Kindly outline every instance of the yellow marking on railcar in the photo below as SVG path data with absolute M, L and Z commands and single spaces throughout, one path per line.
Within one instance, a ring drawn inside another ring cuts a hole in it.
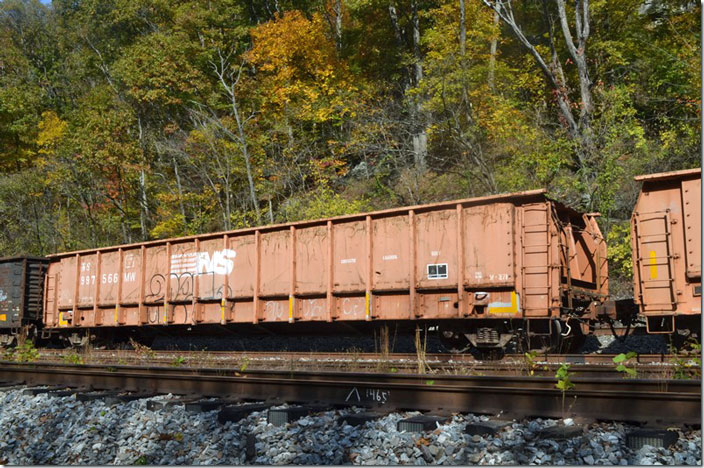
M 7 318 L 6 314 L 0 314 L 0 321 L 6 321 L 7 319 Z
M 657 279 L 657 259 L 656 261 L 657 256 L 656 251 L 652 250 L 650 252 L 650 278 L 653 279 Z
M 515 313 L 519 312 L 518 301 L 518 297 L 515 291 L 511 291 L 511 301 L 510 305 L 506 306 L 488 306 L 488 313 L 492 314 Z
M 64 313 L 60 311 L 59 316 L 59 325 L 62 326 L 68 326 L 68 319 L 67 321 L 64 317 Z
M 291 294 L 289 297 L 288 312 L 288 319 L 289 323 L 293 323 L 293 314 L 294 298 Z
M 369 292 L 365 292 L 365 317 L 367 321 L 371 320 L 371 309 L 370 296 Z

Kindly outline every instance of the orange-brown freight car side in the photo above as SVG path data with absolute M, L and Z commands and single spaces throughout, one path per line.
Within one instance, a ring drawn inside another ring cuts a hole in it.
M 701 168 L 640 176 L 634 178 L 643 183 L 631 220 L 631 231 L 634 271 L 634 298 L 646 320 L 649 333 L 671 333 L 680 328 L 685 334 L 692 330 L 700 330 L 701 300 Z
M 84 328 L 253 323 L 262 325 L 291 322 L 365 322 L 379 320 L 410 321 L 459 321 L 464 325 L 451 327 L 477 346 L 502 346 L 513 333 L 506 324 L 522 323 L 523 318 L 542 320 L 533 330 L 547 334 L 568 330 L 567 316 L 592 318 L 595 308 L 608 294 L 606 247 L 593 215 L 583 215 L 546 198 L 543 190 L 536 190 L 331 218 L 52 255 L 47 280 L 44 324 L 49 328 L 80 330 Z M 564 329 L 555 323 L 561 317 Z

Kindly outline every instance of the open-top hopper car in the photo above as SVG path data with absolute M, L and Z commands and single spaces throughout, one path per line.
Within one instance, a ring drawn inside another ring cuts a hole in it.
M 224 326 L 240 330 L 282 332 L 339 326 L 363 329 L 382 321 L 410 328 L 419 323 L 438 326 L 442 340 L 450 348 L 502 349 L 512 338 L 534 346 L 557 349 L 566 341 L 578 344 L 608 293 L 606 246 L 593 215 L 579 213 L 547 198 L 543 189 L 331 218 L 50 255 L 43 320 L 45 328 L 61 332 L 77 344 L 102 330 L 145 333 L 158 327 Z

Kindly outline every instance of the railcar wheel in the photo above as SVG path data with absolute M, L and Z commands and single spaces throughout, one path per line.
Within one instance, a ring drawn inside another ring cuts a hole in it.
M 557 319 L 553 319 L 550 328 L 546 328 L 540 333 L 534 333 L 530 331 L 523 337 L 522 348 L 539 353 L 562 353 L 566 346 L 569 346 L 569 342 L 562 333 L 568 329 Z M 572 327 L 571 333 L 578 327 Z
M 441 344 L 448 352 L 457 354 L 469 351 L 472 347 L 466 336 L 459 331 L 455 330 L 447 329 L 440 327 L 439 330 L 439 337 Z

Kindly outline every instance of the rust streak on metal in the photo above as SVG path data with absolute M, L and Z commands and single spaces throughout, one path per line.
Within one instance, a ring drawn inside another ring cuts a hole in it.
M 102 325 L 102 314 L 98 310 L 98 303 L 100 295 L 101 285 L 101 252 L 96 252 L 96 264 L 95 277 L 96 275 L 95 287 L 93 295 L 93 323 L 97 326 Z
M 72 311 L 71 324 L 75 327 L 81 324 L 80 319 L 78 312 L 79 291 L 80 269 L 80 255 L 76 253 L 75 258 L 76 265 L 75 270 L 75 276 L 74 280 L 75 284 L 73 285 L 74 289 L 74 298 L 72 307 Z
M 261 232 L 257 229 L 255 232 L 255 279 L 253 295 L 253 317 L 252 321 L 255 325 L 259 322 L 260 312 L 260 293 L 261 271 Z
M 333 290 L 334 286 L 333 279 L 334 262 L 333 239 L 333 228 L 332 221 L 328 220 L 326 224 L 327 246 L 327 256 L 326 260 L 327 264 L 326 292 L 327 320 L 328 322 L 332 322 L 334 318 L 334 301 Z
M 366 234 L 365 251 L 366 261 L 365 284 L 365 318 L 367 321 L 372 320 L 372 286 L 373 268 L 372 245 L 372 219 L 369 214 L 365 219 L 365 230 Z
M 416 272 L 417 258 L 417 245 L 415 221 L 415 210 L 409 209 L 408 220 L 410 243 L 409 242 L 410 252 L 409 254 L 410 260 L 408 264 L 409 278 L 409 301 L 410 305 L 409 310 L 409 319 L 414 320 L 417 315 L 417 292 L 416 288 L 417 284 Z
M 296 280 L 296 226 L 290 226 L 290 244 L 289 248 L 290 254 L 290 264 L 289 268 L 290 282 L 288 312 L 288 322 L 293 323 L 295 319 L 295 312 Z
M 139 317 L 139 324 L 142 325 L 148 323 L 148 312 L 145 305 L 145 289 L 147 280 L 146 279 L 146 246 L 142 245 L 140 248 L 140 288 L 138 309 Z
M 125 322 L 124 321 L 122 315 L 123 313 L 120 307 L 122 300 L 122 294 L 124 278 L 124 251 L 121 247 L 118 254 L 119 262 L 118 272 L 117 291 L 115 302 L 115 311 L 116 309 L 115 317 L 116 325 L 119 325 Z
M 456 210 L 457 224 L 457 247 L 456 247 L 458 263 L 457 268 L 458 272 L 457 287 L 457 292 L 458 296 L 457 303 L 457 314 L 459 318 L 463 318 L 466 306 L 464 286 L 465 282 L 465 260 L 466 256 L 464 250 L 464 239 L 465 233 L 463 227 L 463 209 L 461 204 L 457 204 Z

